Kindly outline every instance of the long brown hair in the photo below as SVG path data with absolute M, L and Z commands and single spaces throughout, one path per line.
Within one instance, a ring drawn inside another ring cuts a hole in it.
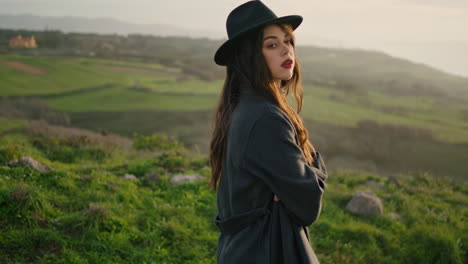
M 313 165 L 313 156 L 315 156 L 315 150 L 308 138 L 308 133 L 299 114 L 302 109 L 303 91 L 301 83 L 300 65 L 296 56 L 293 72 L 293 77 L 289 80 L 282 80 L 279 88 L 273 80 L 272 75 L 269 69 L 262 52 L 263 32 L 264 27 L 247 34 L 235 42 L 227 69 L 226 79 L 214 114 L 213 130 L 210 145 L 211 178 L 209 185 L 215 191 L 221 177 L 226 153 L 228 132 L 231 116 L 239 101 L 240 89 L 241 84 L 247 84 L 256 93 L 264 96 L 286 113 L 286 114 L 295 126 L 298 137 L 299 145 L 309 165 Z M 293 47 L 295 42 L 292 28 L 289 25 L 277 24 L 285 33 L 291 35 Z M 295 110 L 288 103 L 286 98 L 291 91 L 296 101 L 297 109 Z

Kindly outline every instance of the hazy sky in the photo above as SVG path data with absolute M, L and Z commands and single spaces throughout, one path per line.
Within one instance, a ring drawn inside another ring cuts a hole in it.
M 416 61 L 428 63 L 444 70 L 468 76 L 468 0 L 319 0 L 263 0 L 277 15 L 298 14 L 304 16 L 304 22 L 296 32 L 298 43 L 341 46 L 380 50 L 390 54 L 409 58 Z M 70 0 L 0 0 L 0 14 L 21 14 L 28 13 L 47 16 L 113 17 L 128 22 L 150 24 L 168 24 L 188 28 L 208 30 L 219 34 L 219 38 L 225 37 L 225 20 L 231 9 L 246 1 L 240 0 Z

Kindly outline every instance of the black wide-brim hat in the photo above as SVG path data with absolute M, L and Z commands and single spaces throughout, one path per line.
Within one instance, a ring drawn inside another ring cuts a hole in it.
M 227 19 L 226 24 L 226 28 L 228 36 L 228 40 L 221 45 L 216 52 L 214 58 L 215 63 L 222 66 L 226 66 L 229 57 L 236 40 L 247 33 L 266 25 L 271 24 L 287 24 L 291 26 L 294 31 L 302 22 L 303 20 L 302 16 L 296 15 L 277 17 L 263 2 L 256 0 L 258 1 L 250 1 L 243 4 L 232 10 Z

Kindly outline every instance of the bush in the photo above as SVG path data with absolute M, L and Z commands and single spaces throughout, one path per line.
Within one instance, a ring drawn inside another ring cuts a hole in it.
M 210 165 L 210 164 L 207 158 L 203 157 L 198 157 L 200 158 L 193 158 L 190 162 L 190 168 L 196 170 L 200 170 L 206 167 L 209 167 Z
M 0 111 L 3 116 L 13 118 L 29 119 L 36 120 L 44 120 L 51 124 L 62 125 L 70 125 L 70 118 L 66 113 L 56 112 L 44 101 L 40 99 L 32 98 L 20 98 L 16 99 L 6 98 L 0 98 Z
M 10 160 L 14 159 L 18 159 L 22 156 L 17 145 L 7 145 L 9 146 L 1 147 L 0 148 L 0 164 L 7 164 Z
M 169 171 L 175 172 L 176 171 L 183 171 L 187 168 L 189 164 L 188 163 L 189 161 L 179 152 L 169 152 L 167 153 L 163 153 L 163 154 L 159 156 L 157 161 L 158 165 Z
M 50 230 L 36 228 L 32 230 L 10 230 L 0 233 L 0 258 L 3 262 L 0 263 L 57 263 L 57 255 L 60 257 L 64 242 L 65 242 L 60 233 Z M 50 262 L 44 262 L 45 259 L 54 260 Z M 40 258 L 41 262 L 37 262 Z
M 140 150 L 164 150 L 179 149 L 183 148 L 182 144 L 173 138 L 171 137 L 155 135 L 151 136 L 147 136 L 139 135 L 135 132 L 133 135 L 133 145 L 135 149 Z
M 46 223 L 46 218 L 51 215 L 52 209 L 50 205 L 42 193 L 26 184 L 21 183 L 0 190 L 0 217 L 3 221 L 4 225 L 16 225 L 33 227 L 38 225 L 42 225 Z
M 75 136 L 77 137 L 64 138 L 60 138 L 42 137 L 33 139 L 33 145 L 38 149 L 44 153 L 50 160 L 63 162 L 64 163 L 72 163 L 78 160 L 87 160 L 102 161 L 109 156 L 109 153 L 94 144 L 85 136 Z
M 148 173 L 152 171 L 156 168 L 156 165 L 157 161 L 153 160 L 145 160 L 143 161 L 133 162 L 127 165 L 126 170 L 127 173 L 132 174 L 139 177 L 143 177 L 146 173 Z

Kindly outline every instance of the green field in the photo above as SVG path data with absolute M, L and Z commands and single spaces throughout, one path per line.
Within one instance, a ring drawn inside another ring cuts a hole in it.
M 0 56 L 0 61 L 16 61 L 45 70 L 47 73 L 43 75 L 34 75 L 26 73 L 0 63 L 1 90 L 0 95 L 5 96 L 32 95 L 41 95 L 55 110 L 69 112 L 152 110 L 183 111 L 192 110 L 212 110 L 216 103 L 218 93 L 222 86 L 222 81 L 202 81 L 194 77 L 186 76 L 181 80 L 182 74 L 175 68 L 168 68 L 160 65 L 95 59 L 10 56 Z M 420 96 L 416 97 L 391 97 L 377 91 L 370 91 L 364 95 L 355 95 L 331 88 L 306 85 L 305 90 L 303 118 L 343 126 L 355 126 L 359 120 L 373 120 L 383 123 L 428 129 L 432 131 L 436 139 L 452 143 L 468 143 L 468 121 L 462 119 L 461 111 L 467 108 L 461 104 L 443 104 L 431 97 Z M 95 88 L 106 84 L 110 86 L 102 89 Z
M 340 93 L 329 88 L 315 87 L 305 87 L 306 92 L 304 98 L 304 108 L 302 116 L 307 119 L 311 119 L 327 123 L 344 126 L 355 126 L 359 120 L 374 120 L 383 123 L 428 129 L 432 130 L 437 139 L 445 142 L 458 143 L 468 143 L 468 122 L 461 119 L 460 111 L 463 109 L 463 105 L 441 105 L 432 99 L 427 97 L 403 98 L 389 98 L 378 92 L 372 92 L 365 96 L 348 96 L 344 93 Z M 329 100 L 332 95 L 343 99 L 340 101 Z M 400 111 L 396 113 L 392 113 L 387 110 L 393 108 Z
M 187 93 L 195 94 L 200 93 L 216 93 L 219 82 L 208 83 L 195 80 L 189 76 L 180 81 L 176 80 L 181 75 L 178 69 L 166 68 L 160 65 L 97 59 L 50 57 L 39 57 L 0 55 L 0 96 L 39 95 L 50 95 L 88 89 L 109 83 L 130 87 L 135 86 L 141 86 L 158 92 Z M 32 74 L 4 64 L 12 61 L 17 62 L 43 70 L 44 74 Z
M 175 137 L 192 149 L 207 153 L 208 149 L 212 115 L 223 80 L 205 81 L 185 72 L 181 68 L 164 66 L 159 64 L 89 58 L 39 57 L 0 55 L 0 99 L 7 103 L 1 110 L 13 117 L 18 117 L 18 112 L 29 112 L 21 116 L 55 122 L 58 118 L 63 125 L 63 113 L 69 117 L 68 125 L 99 131 L 107 131 L 130 137 L 135 132 L 147 135 L 156 133 Z M 412 96 L 390 95 L 378 88 L 355 92 L 320 85 L 304 84 L 304 106 L 301 114 L 309 128 L 313 142 L 320 151 L 327 153 L 333 168 L 344 168 L 367 169 L 380 174 L 392 174 L 400 172 L 428 171 L 444 177 L 466 181 L 467 170 L 464 162 L 468 148 L 468 108 L 462 103 L 428 95 Z M 6 124 L 1 129 L 5 131 L 15 127 L 20 120 Z M 37 73 L 30 73 L 32 68 Z
M 93 111 L 120 111 L 143 110 L 150 110 L 154 109 L 159 110 L 182 111 L 191 110 L 201 110 L 212 109 L 216 100 L 216 96 L 212 95 L 202 95 L 198 96 L 179 94 L 181 95 L 150 92 L 144 92 L 130 89 L 127 87 L 112 87 L 112 89 L 108 89 L 95 92 L 81 94 L 77 95 L 61 97 L 47 100 L 53 108 L 62 111 L 72 112 Z
M 26 122 L 25 120 L 13 119 L 8 118 L 0 117 L 0 134 L 16 128 L 20 128 L 24 126 Z

